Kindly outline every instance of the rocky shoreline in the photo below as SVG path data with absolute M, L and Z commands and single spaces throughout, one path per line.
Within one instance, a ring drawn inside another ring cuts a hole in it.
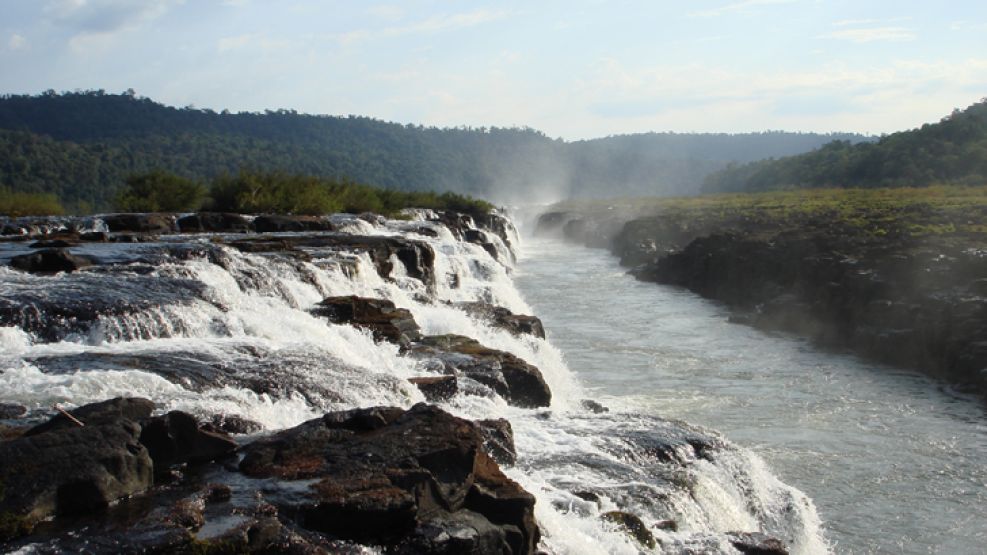
M 982 231 L 968 232 L 926 206 L 904 207 L 906 215 L 882 208 L 853 214 L 856 220 L 849 223 L 832 212 L 806 213 L 783 217 L 754 209 L 744 212 L 710 208 L 684 211 L 668 210 L 659 215 L 622 218 L 606 211 L 547 212 L 537 222 L 538 233 L 553 233 L 588 246 L 608 248 L 640 280 L 680 286 L 731 307 L 734 320 L 763 329 L 793 332 L 829 349 L 846 350 L 880 362 L 915 369 L 973 391 L 987 394 L 987 242 Z M 915 233 L 916 223 L 949 232 Z

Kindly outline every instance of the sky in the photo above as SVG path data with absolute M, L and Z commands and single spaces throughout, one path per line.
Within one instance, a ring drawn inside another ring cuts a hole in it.
M 238 111 L 288 109 L 306 113 L 369 116 L 394 122 L 441 126 L 527 126 L 569 140 L 653 131 L 741 132 L 775 130 L 881 134 L 921 126 L 987 97 L 987 1 L 848 0 L 560 1 L 427 1 L 390 2 L 317 0 L 0 0 L 0 93 L 14 94 L 93 89 L 122 92 L 128 89 L 168 105 Z

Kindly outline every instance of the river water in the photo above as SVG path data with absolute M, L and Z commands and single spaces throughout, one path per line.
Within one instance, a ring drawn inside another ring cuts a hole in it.
M 714 429 L 763 458 L 774 474 L 812 497 L 833 551 L 840 553 L 985 553 L 987 546 L 987 415 L 982 401 L 953 393 L 942 384 L 919 375 L 867 362 L 852 356 L 821 351 L 794 337 L 768 334 L 728 321 L 728 311 L 685 290 L 635 281 L 606 251 L 574 246 L 556 239 L 526 239 L 515 280 L 526 300 L 544 322 L 551 342 L 562 351 L 566 363 L 597 401 L 628 411 L 682 420 Z

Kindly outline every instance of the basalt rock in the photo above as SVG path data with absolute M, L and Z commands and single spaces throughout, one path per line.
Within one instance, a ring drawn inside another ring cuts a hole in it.
M 441 376 L 431 376 L 410 378 L 409 381 L 417 387 L 429 402 L 438 402 L 448 400 L 455 396 L 458 391 L 458 381 L 456 377 L 452 375 L 443 375 Z
M 167 414 L 145 420 L 140 436 L 140 442 L 146 447 L 154 463 L 155 474 L 161 475 L 166 472 L 170 466 L 182 463 L 201 463 L 217 459 L 233 453 L 238 447 L 237 443 L 224 434 L 210 431 L 201 427 L 194 416 L 180 411 L 172 411 Z
M 86 425 L 91 426 L 113 424 L 121 420 L 125 420 L 139 423 L 149 417 L 154 409 L 154 403 L 148 399 L 135 397 L 131 398 L 119 397 L 103 401 L 84 405 L 68 412 L 72 417 Z M 75 429 L 79 425 L 63 414 L 57 412 L 51 419 L 30 429 L 25 435 L 32 436 L 58 430 Z
M 75 255 L 65 249 L 59 248 L 41 250 L 33 253 L 13 257 L 10 263 L 12 267 L 31 273 L 46 273 L 71 272 L 88 267 L 93 264 L 92 260 L 86 257 Z
M 5 524 L 0 532 L 8 537 L 28 533 L 37 521 L 55 515 L 80 515 L 104 510 L 114 501 L 146 490 L 152 483 L 152 462 L 148 451 L 139 441 L 141 427 L 137 422 L 123 417 L 105 420 L 102 413 L 83 412 L 91 422 L 83 427 L 74 424 L 70 427 L 55 426 L 0 443 L 0 484 L 4 485 L 0 499 L 0 518 Z
M 174 214 L 154 213 L 125 213 L 101 216 L 103 221 L 111 232 L 165 234 L 177 231 L 176 220 Z
M 455 417 L 433 406 L 420 404 L 407 411 L 394 408 L 359 409 L 328 415 L 247 445 L 240 469 L 247 475 L 259 478 L 274 477 L 284 481 L 313 480 L 303 494 L 276 496 L 281 514 L 288 515 L 304 528 L 341 539 L 386 546 L 393 551 L 407 553 L 533 553 L 540 535 L 533 514 L 534 498 L 501 473 L 495 462 L 484 452 L 482 434 L 475 424 Z
M 263 215 L 254 219 L 254 228 L 258 233 L 279 232 L 329 231 L 333 231 L 334 227 L 330 221 L 326 219 L 313 216 L 295 216 Z
M 420 329 L 408 309 L 396 308 L 393 302 L 385 299 L 374 299 L 355 296 L 328 297 L 310 311 L 313 315 L 325 317 L 331 322 L 339 324 L 348 324 L 370 330 L 377 341 L 385 340 L 401 344 L 406 344 L 421 338 Z
M 322 249 L 356 252 L 366 252 L 374 263 L 380 276 L 391 279 L 395 272 L 395 258 L 403 267 L 403 273 L 430 286 L 435 284 L 434 267 L 435 254 L 430 245 L 424 241 L 411 240 L 400 237 L 354 235 L 338 233 L 337 234 L 312 235 L 286 238 L 292 246 L 317 250 Z
M 732 546 L 740 552 L 746 555 L 788 555 L 789 552 L 781 540 L 759 533 L 733 532 L 728 534 Z
M 527 315 L 517 315 L 506 308 L 480 302 L 460 302 L 454 304 L 471 315 L 486 320 L 492 325 L 507 330 L 516 335 L 525 334 L 533 335 L 540 338 L 545 338 L 545 332 L 541 321 L 538 317 Z
M 490 388 L 511 404 L 522 407 L 541 407 L 550 405 L 551 393 L 540 371 L 513 354 L 485 347 L 475 340 L 468 337 L 457 335 L 443 335 L 439 336 L 427 336 L 410 347 L 409 352 L 415 357 L 437 361 L 446 373 L 465 376 Z
M 499 465 L 512 465 L 516 463 L 517 455 L 514 441 L 513 430 L 509 421 L 505 419 L 476 420 L 475 424 L 479 427 L 484 440 L 483 446 L 486 451 Z
M 178 230 L 183 233 L 212 232 L 223 232 L 246 233 L 252 230 L 251 222 L 242 215 L 233 213 L 201 212 L 180 218 L 176 222 Z

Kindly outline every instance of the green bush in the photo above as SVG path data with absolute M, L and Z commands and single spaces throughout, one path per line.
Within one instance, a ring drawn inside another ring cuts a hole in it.
M 194 211 L 201 207 L 206 191 L 202 185 L 191 180 L 162 171 L 157 170 L 152 172 L 130 176 L 126 181 L 126 186 L 116 199 L 115 208 L 122 211 L 133 212 L 173 212 Z
M 0 215 L 13 217 L 28 216 L 61 215 L 66 212 L 54 194 L 46 193 L 33 193 L 13 192 L 4 188 L 0 188 Z

